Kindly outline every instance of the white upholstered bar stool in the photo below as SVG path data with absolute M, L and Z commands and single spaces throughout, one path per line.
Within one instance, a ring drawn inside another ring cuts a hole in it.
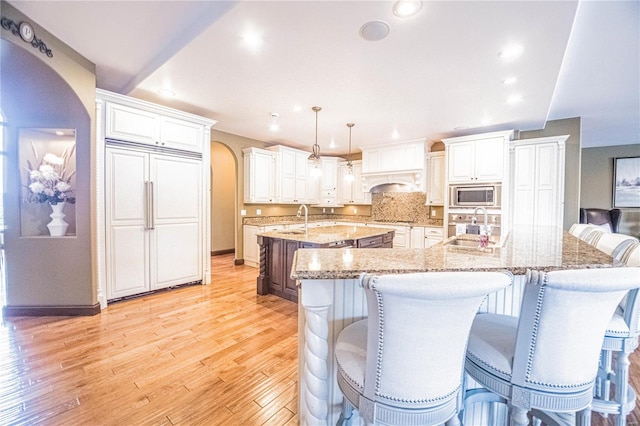
M 338 424 L 351 423 L 354 407 L 366 424 L 387 425 L 438 425 L 446 422 L 450 425 L 459 424 L 458 413 L 466 344 L 472 321 L 486 295 L 509 286 L 513 278 L 511 274 L 499 272 L 432 272 L 374 276 L 364 273 L 360 278 L 360 285 L 365 289 L 368 317 L 344 328 L 338 337 L 335 348 L 335 354 L 338 366 L 338 385 L 344 396 L 343 409 Z
M 622 256 L 631 245 L 638 242 L 638 239 L 630 235 L 614 233 L 602 233 L 595 236 L 590 242 L 594 246 L 601 251 L 602 251 L 620 262 Z
M 638 341 L 640 334 L 640 295 L 637 289 L 630 291 L 625 297 L 608 325 L 602 347 L 598 372 L 598 383 L 593 402 L 593 410 L 605 415 L 612 414 L 617 415 L 616 424 L 620 426 L 626 425 L 626 417 L 635 407 L 636 393 L 629 383 L 629 356 L 638 346 Z M 619 254 L 619 258 L 627 267 L 640 267 L 640 243 L 636 241 Z M 611 396 L 611 385 L 612 381 L 614 385 L 614 392 Z
M 475 318 L 470 335 L 465 367 L 466 372 L 486 389 L 509 402 L 511 426 L 525 426 L 529 424 L 527 412 L 534 409 L 537 418 L 546 418 L 538 414 L 576 413 L 575 420 L 576 425 L 588 426 L 590 422 L 593 388 L 597 372 L 599 355 L 605 331 L 617 306 L 628 290 L 640 287 L 640 268 L 605 268 L 547 272 L 529 271 L 519 318 L 494 314 L 479 314 Z
M 569 233 L 582 240 L 584 240 L 587 235 L 593 230 L 597 230 L 596 226 L 588 224 L 583 224 L 575 223 L 569 228 Z

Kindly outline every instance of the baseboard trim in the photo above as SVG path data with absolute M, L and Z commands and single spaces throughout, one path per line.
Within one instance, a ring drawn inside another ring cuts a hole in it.
M 244 259 L 234 259 L 234 265 L 243 265 L 244 263 Z
M 32 316 L 36 317 L 39 316 L 91 316 L 99 314 L 101 311 L 99 303 L 87 306 L 83 305 L 77 306 L 3 306 L 3 317 Z
M 211 256 L 225 255 L 226 254 L 235 253 L 235 249 L 233 248 L 229 249 L 225 249 L 221 250 L 211 251 Z

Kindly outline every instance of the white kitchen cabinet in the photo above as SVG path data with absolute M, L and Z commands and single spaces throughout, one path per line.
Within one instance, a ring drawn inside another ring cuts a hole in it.
M 411 227 L 410 234 L 410 248 L 424 248 L 424 227 L 419 226 Z
M 448 173 L 448 183 L 465 183 L 498 182 L 502 181 L 505 175 L 506 157 L 505 153 L 508 147 L 508 141 L 512 139 L 513 131 L 507 131 L 453 138 L 443 139 L 446 149 Z
M 308 202 L 307 192 L 308 164 L 308 159 L 309 153 L 303 151 L 279 145 L 267 149 L 276 152 L 276 173 L 275 177 L 276 187 L 276 198 L 277 202 L 286 204 L 289 203 L 295 204 Z
M 512 142 L 512 191 L 513 191 L 510 216 L 514 227 L 525 225 L 563 227 L 564 195 L 565 143 L 569 136 L 558 136 L 555 137 L 518 140 Z
M 322 176 L 313 174 L 313 166 L 311 162 L 312 161 L 308 161 L 307 166 L 306 196 L 307 203 L 317 205 L 320 201 L 320 187 Z
M 276 202 L 275 191 L 275 173 L 276 153 L 272 151 L 252 147 L 243 149 L 244 163 L 244 203 L 252 203 L 267 204 Z
M 114 299 L 180 284 L 202 280 L 202 263 L 203 259 L 202 240 L 202 169 L 200 160 L 109 146 L 106 150 L 106 242 L 106 300 Z
M 203 142 L 204 126 L 200 123 L 161 114 L 157 112 L 107 101 L 105 108 L 106 113 L 105 128 L 105 134 L 106 138 L 154 145 L 186 151 L 201 152 L 203 148 Z
M 381 173 L 403 171 L 423 170 L 425 157 L 425 143 L 424 139 L 418 139 L 399 143 L 382 145 L 369 147 L 362 147 L 362 162 L 363 166 L 362 171 L 364 174 L 371 173 Z
M 260 261 L 260 247 L 257 242 L 257 236 L 262 233 L 267 232 L 285 229 L 285 225 L 278 224 L 270 225 L 249 225 L 245 224 L 243 227 L 243 259 L 245 265 L 253 267 L 259 267 Z M 295 230 L 295 227 L 290 228 Z
M 427 205 L 444 205 L 445 177 L 445 154 L 444 151 L 428 153 L 427 158 L 427 167 L 428 171 L 427 178 Z
M 320 183 L 319 196 L 319 202 L 314 206 L 323 207 L 341 207 L 342 205 L 338 203 L 338 163 L 344 159 L 336 157 L 321 157 L 322 176 L 318 178 Z
M 430 247 L 444 240 L 444 227 L 424 227 L 424 248 Z
M 352 162 L 352 166 L 353 180 L 347 180 L 346 177 L 349 173 L 349 170 L 347 162 L 340 162 L 338 166 L 338 202 L 345 204 L 371 204 L 371 193 L 363 191 L 362 177 L 361 173 L 362 169 L 362 162 L 358 160 Z
M 243 254 L 244 264 L 248 266 L 255 267 L 259 267 L 259 246 L 257 243 L 257 236 L 260 232 L 260 226 L 254 225 L 243 225 Z
M 201 152 L 203 148 L 203 126 L 196 123 L 191 122 L 171 117 L 160 116 L 159 122 L 160 128 L 160 145 L 165 147 L 197 152 Z
M 442 227 L 420 226 L 412 226 L 410 233 L 410 248 L 427 248 L 432 246 L 442 241 L 443 239 L 444 232 Z
M 150 144 L 156 144 L 159 140 L 159 114 L 115 103 L 107 102 L 105 106 L 106 115 L 105 128 L 105 137 L 110 138 Z

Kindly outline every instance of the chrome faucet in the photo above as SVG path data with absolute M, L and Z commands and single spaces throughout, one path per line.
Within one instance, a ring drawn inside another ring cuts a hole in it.
M 480 210 L 483 212 L 484 216 L 484 229 L 488 234 L 488 217 L 487 213 L 486 208 L 482 207 L 476 207 L 474 211 L 473 216 L 472 223 L 476 223 L 477 222 L 476 215 L 477 211 Z
M 305 204 L 301 204 L 297 212 L 297 217 L 300 218 L 301 216 L 302 209 L 304 208 L 305 213 L 304 218 L 305 221 L 304 226 L 305 233 L 307 233 L 308 229 L 308 209 L 306 205 Z

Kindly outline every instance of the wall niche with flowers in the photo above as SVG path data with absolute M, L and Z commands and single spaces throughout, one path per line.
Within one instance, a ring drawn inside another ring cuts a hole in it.
M 75 129 L 26 128 L 19 131 L 19 156 L 21 179 L 21 237 L 72 237 L 76 235 L 75 193 L 76 183 L 76 158 L 75 154 L 76 138 Z

